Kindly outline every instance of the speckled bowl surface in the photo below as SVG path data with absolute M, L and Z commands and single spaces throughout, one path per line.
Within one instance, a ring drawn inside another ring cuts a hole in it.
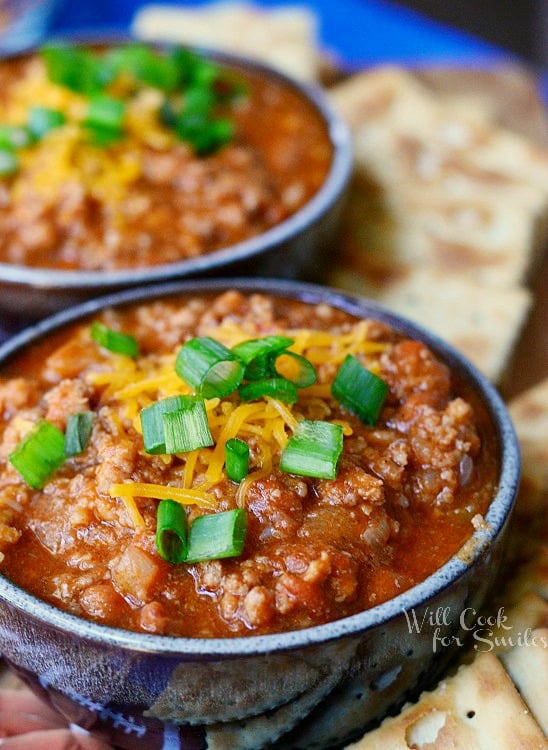
M 333 109 L 320 89 L 296 81 L 261 63 L 234 55 L 206 50 L 197 50 L 203 55 L 223 64 L 279 81 L 309 101 L 324 121 L 333 151 L 331 164 L 323 184 L 313 197 L 290 217 L 260 234 L 230 246 L 195 257 L 167 264 L 110 271 L 86 271 L 39 268 L 0 262 L 0 314 L 34 320 L 95 296 L 131 287 L 181 278 L 242 274 L 267 277 L 300 278 L 316 281 L 320 280 L 341 216 L 341 211 L 353 164 L 351 137 L 348 127 Z M 62 40 L 87 45 L 96 45 L 98 40 L 88 36 L 72 36 Z M 100 45 L 129 41 L 126 37 L 117 36 L 110 39 L 100 38 Z
M 296 282 L 238 279 L 185 282 L 122 292 L 62 312 L 17 335 L 0 348 L 0 366 L 27 345 L 44 338 L 66 324 L 110 306 L 150 300 L 160 297 L 237 288 L 245 292 L 263 292 L 315 304 L 325 302 L 356 316 L 378 318 L 406 335 L 422 340 L 478 394 L 492 422 L 500 455 L 499 488 L 485 517 L 486 522 L 450 560 L 421 583 L 393 599 L 357 615 L 317 627 L 282 634 L 230 639 L 195 639 L 159 636 L 120 630 L 79 619 L 38 600 L 0 576 L 0 647 L 9 666 L 71 720 L 128 750 L 257 750 L 270 746 L 283 750 L 306 750 L 334 748 L 356 736 L 391 707 L 424 686 L 442 669 L 454 651 L 448 644 L 463 635 L 459 616 L 468 608 L 478 610 L 490 588 L 501 559 L 504 534 L 516 494 L 519 476 L 519 449 L 505 406 L 493 386 L 455 350 L 424 330 L 366 300 L 321 287 Z M 438 636 L 447 638 L 446 646 L 433 647 L 433 626 L 428 623 L 430 613 L 445 612 Z M 414 615 L 427 623 L 422 629 L 413 627 Z

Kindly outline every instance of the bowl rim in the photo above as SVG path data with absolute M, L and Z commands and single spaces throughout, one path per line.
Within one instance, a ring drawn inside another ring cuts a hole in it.
M 520 475 L 520 453 L 516 434 L 504 402 L 496 389 L 482 373 L 453 347 L 425 329 L 365 298 L 333 288 L 304 282 L 236 277 L 231 279 L 186 280 L 126 290 L 90 300 L 55 314 L 29 327 L 0 345 L 0 368 L 23 348 L 50 333 L 111 306 L 120 306 L 174 296 L 222 292 L 235 288 L 245 293 L 262 293 L 289 298 L 312 304 L 326 303 L 360 317 L 375 317 L 403 333 L 423 341 L 478 394 L 492 421 L 500 451 L 500 473 L 497 491 L 485 516 L 486 525 L 475 530 L 465 544 L 443 565 L 424 580 L 388 601 L 346 618 L 300 630 L 272 634 L 221 638 L 197 638 L 157 635 L 124 630 L 90 621 L 65 612 L 33 596 L 0 575 L 0 599 L 21 610 L 29 617 L 43 622 L 66 634 L 105 645 L 165 656 L 199 656 L 209 659 L 264 654 L 322 644 L 337 638 L 358 635 L 375 626 L 381 625 L 423 604 L 455 583 L 482 557 L 504 528 L 514 504 Z
M 171 278 L 184 278 L 203 275 L 227 266 L 247 261 L 287 242 L 321 219 L 343 193 L 353 169 L 353 146 L 349 127 L 331 104 L 327 96 L 319 87 L 294 79 L 274 68 L 253 59 L 203 46 L 178 45 L 227 65 L 250 71 L 275 80 L 295 91 L 312 105 L 324 123 L 332 149 L 332 157 L 329 169 L 321 186 L 313 196 L 291 216 L 263 232 L 234 244 L 191 258 L 139 268 L 125 268 L 107 271 L 68 270 L 36 267 L 0 262 L 0 282 L 44 289 L 56 289 L 60 287 L 68 291 L 77 289 L 102 290 L 162 281 Z M 90 31 L 52 37 L 48 42 L 71 43 L 81 45 L 131 43 L 139 40 L 125 34 L 116 33 L 97 35 Z M 0 55 L 0 61 L 14 59 L 36 52 L 39 47 L 32 47 L 13 54 Z M 168 43 L 143 42 L 149 46 L 166 47 Z

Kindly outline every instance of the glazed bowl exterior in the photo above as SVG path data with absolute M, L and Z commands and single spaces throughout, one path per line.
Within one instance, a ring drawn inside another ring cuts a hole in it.
M 88 271 L 49 269 L 0 262 L 0 313 L 30 322 L 96 296 L 145 284 L 165 282 L 181 278 L 244 274 L 250 276 L 292 278 L 319 281 L 327 263 L 340 221 L 343 203 L 352 169 L 352 143 L 348 127 L 333 109 L 320 89 L 291 79 L 283 74 L 258 62 L 230 54 L 200 49 L 195 51 L 218 62 L 277 81 L 293 90 L 312 105 L 324 123 L 332 148 L 332 161 L 322 186 L 304 205 L 286 220 L 251 238 L 212 252 L 167 264 L 110 271 Z M 61 41 L 93 46 L 127 42 L 127 38 L 118 36 L 112 39 L 72 36 Z
M 519 481 L 519 450 L 507 410 L 492 385 L 455 350 L 424 330 L 366 300 L 315 285 L 271 280 L 236 279 L 191 281 L 121 292 L 62 312 L 21 333 L 0 347 L 0 366 L 29 345 L 78 320 L 110 307 L 178 295 L 220 292 L 235 288 L 247 293 L 261 292 L 313 304 L 327 303 L 356 316 L 377 318 L 404 334 L 425 342 L 478 396 L 492 424 L 498 446 L 500 471 L 498 489 L 481 526 L 450 560 L 421 583 L 390 600 L 361 613 L 329 624 L 281 634 L 221 639 L 198 639 L 153 635 L 114 629 L 78 618 L 37 599 L 0 576 L 0 648 L 9 666 L 71 721 L 128 750 L 201 749 L 258 750 L 265 746 L 288 750 L 327 750 L 355 737 L 390 708 L 429 684 L 454 652 L 455 638 L 463 638 L 461 612 L 479 609 L 490 588 L 501 559 L 504 537 Z

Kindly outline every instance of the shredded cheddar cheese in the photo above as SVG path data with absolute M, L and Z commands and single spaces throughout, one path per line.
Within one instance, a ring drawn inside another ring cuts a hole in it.
M 60 193 L 68 183 L 77 184 L 97 200 L 114 206 L 127 195 L 127 188 L 142 175 L 142 152 L 148 146 L 160 151 L 171 149 L 176 141 L 175 136 L 160 124 L 157 114 L 161 92 L 146 87 L 134 97 L 127 99 L 124 121 L 124 140 L 111 144 L 108 149 L 100 148 L 89 142 L 89 135 L 81 125 L 86 117 L 89 105 L 88 97 L 50 81 L 43 61 L 36 57 L 32 62 L 27 73 L 13 84 L 3 110 L 2 121 L 12 125 L 21 125 L 27 121 L 29 110 L 37 104 L 63 113 L 66 119 L 65 124 L 47 133 L 41 141 L 21 150 L 20 155 L 21 171 L 14 179 L 12 189 L 15 200 L 30 191 L 46 197 L 57 205 Z
M 344 436 L 351 436 L 353 432 L 351 424 L 346 420 L 332 419 L 331 379 L 327 382 L 320 382 L 300 390 L 299 402 L 290 406 L 275 398 L 266 396 L 256 401 L 241 403 L 234 397 L 208 399 L 205 403 L 208 422 L 214 443 L 212 447 L 193 450 L 189 453 L 154 457 L 170 465 L 175 461 L 181 464 L 181 481 L 178 487 L 136 482 L 117 483 L 110 486 L 110 495 L 121 499 L 126 505 L 128 515 L 137 529 L 144 523 L 134 499 L 139 498 L 171 499 L 184 504 L 194 504 L 202 508 L 213 509 L 218 505 L 212 489 L 225 479 L 225 445 L 232 438 L 239 437 L 247 441 L 250 447 L 251 470 L 238 487 L 236 500 L 239 507 L 245 507 L 246 495 L 252 483 L 270 473 L 305 412 L 308 418 L 331 421 L 342 426 Z M 89 373 L 88 382 L 102 391 L 102 400 L 118 410 L 120 425 L 141 433 L 140 410 L 157 400 L 191 393 L 191 389 L 175 374 L 176 351 L 166 355 L 142 357 L 136 361 L 115 355 L 110 356 L 111 370 L 106 363 L 100 370 Z M 387 345 L 367 340 L 367 322 L 360 322 L 343 334 L 301 329 L 285 332 L 294 342 L 288 349 L 305 357 L 317 367 L 321 378 L 322 368 L 327 367 L 329 372 L 349 354 L 357 355 L 372 369 L 378 369 L 378 357 Z M 244 330 L 233 321 L 228 321 L 207 331 L 207 335 L 230 347 L 249 339 L 261 337 L 254 331 Z
M 205 493 L 199 490 L 161 485 L 149 483 L 127 482 L 129 483 L 115 483 L 110 486 L 109 493 L 111 497 L 119 497 L 125 500 L 137 497 L 141 497 L 157 499 L 171 499 L 184 505 L 195 504 L 201 507 L 213 509 L 215 506 L 213 499 Z

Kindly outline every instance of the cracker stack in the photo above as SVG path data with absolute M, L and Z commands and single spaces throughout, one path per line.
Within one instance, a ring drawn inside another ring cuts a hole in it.
M 468 101 L 442 97 L 422 85 L 412 73 L 396 67 L 381 67 L 353 76 L 330 91 L 333 103 L 353 130 L 356 170 L 343 229 L 342 245 L 338 265 L 331 276 L 330 283 L 368 296 L 434 330 L 462 350 L 493 380 L 498 381 L 508 360 L 531 303 L 525 284 L 545 244 L 548 211 L 548 153 L 531 141 L 494 124 L 492 107 L 469 106 Z
M 505 568 L 513 573 L 483 614 L 495 616 L 502 606 L 507 619 L 502 625 L 481 632 L 482 641 L 477 641 L 474 648 L 463 654 L 464 665 L 452 677 L 442 680 L 432 692 L 423 694 L 416 704 L 406 706 L 398 716 L 385 720 L 379 728 L 369 733 L 347 750 L 410 750 L 444 750 L 454 748 L 470 750 L 544 749 L 548 747 L 548 532 L 546 517 L 548 498 L 547 450 L 548 442 L 548 380 L 516 398 L 510 406 L 523 454 L 523 479 L 510 532 L 509 559 Z

